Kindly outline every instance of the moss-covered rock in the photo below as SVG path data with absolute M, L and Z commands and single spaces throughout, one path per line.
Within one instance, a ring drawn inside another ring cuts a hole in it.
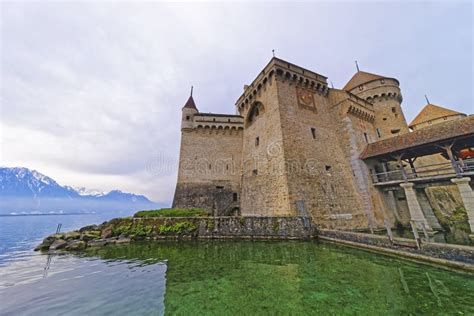
M 65 246 L 65 250 L 72 251 L 77 251 L 85 249 L 87 245 L 85 241 L 80 240 L 76 240 L 69 243 Z
M 63 239 L 68 240 L 66 241 L 72 240 L 76 240 L 80 238 L 81 237 L 81 233 L 77 231 L 73 231 L 64 234 Z
M 62 239 L 58 239 L 54 241 L 49 248 L 49 250 L 58 250 L 62 249 L 66 247 L 68 243 L 66 240 Z
M 99 230 L 91 230 L 89 231 L 85 231 L 81 234 L 80 239 L 84 241 L 88 241 L 93 240 L 100 239 L 101 233 L 101 231 Z

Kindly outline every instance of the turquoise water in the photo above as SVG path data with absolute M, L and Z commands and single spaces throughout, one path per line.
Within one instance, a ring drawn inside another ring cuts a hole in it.
M 44 269 L 48 261 L 48 255 L 33 255 L 27 260 L 11 262 L 0 268 L 0 315 L 101 315 L 105 314 L 124 315 L 301 315 L 329 314 L 390 315 L 412 314 L 443 315 L 463 315 L 474 314 L 474 277 L 419 264 L 328 243 L 309 242 L 221 241 L 199 241 L 195 242 L 159 242 L 110 247 L 90 251 L 80 255 L 60 255 L 51 257 L 48 271 Z

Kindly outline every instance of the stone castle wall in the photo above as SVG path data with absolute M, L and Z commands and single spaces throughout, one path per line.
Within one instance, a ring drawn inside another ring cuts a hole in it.
M 307 212 L 316 224 L 322 227 L 367 227 L 367 221 L 363 212 L 362 202 L 356 191 L 356 186 L 353 180 L 350 166 L 344 152 L 349 149 L 340 147 L 339 139 L 341 131 L 336 128 L 337 124 L 336 118 L 331 115 L 329 98 L 326 91 L 314 91 L 285 78 L 278 81 L 279 99 L 279 108 L 281 115 L 281 128 L 283 132 L 283 150 L 287 167 L 287 171 L 290 207 L 293 213 Z
M 196 207 L 203 208 L 216 215 L 230 215 L 238 211 L 241 191 L 240 181 L 241 179 L 242 157 L 241 153 L 243 132 L 241 128 L 237 128 L 197 127 L 192 129 L 183 129 L 182 131 L 178 180 L 173 203 L 173 207 L 180 208 L 191 208 Z
M 242 109 L 241 113 L 244 117 L 245 123 L 242 152 L 243 160 L 242 189 L 242 201 L 241 205 L 242 215 L 252 215 L 275 216 L 290 215 L 288 192 L 288 183 L 284 169 L 284 159 L 281 146 L 282 140 L 282 134 L 280 126 L 280 115 L 278 105 L 278 91 L 274 76 L 270 76 L 253 98 L 253 102 Z M 256 112 L 258 106 L 258 115 Z

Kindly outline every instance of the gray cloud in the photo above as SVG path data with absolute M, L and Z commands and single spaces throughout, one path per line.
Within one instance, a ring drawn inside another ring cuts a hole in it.
M 176 177 L 176 163 L 178 158 L 180 110 L 188 95 L 191 83 L 195 86 L 195 98 L 200 111 L 233 113 L 235 101 L 241 92 L 244 84 L 250 82 L 271 57 L 271 50 L 276 49 L 277 55 L 329 77 L 336 87 L 342 87 L 354 72 L 354 59 L 358 59 L 361 69 L 399 78 L 404 94 L 404 109 L 409 120 L 424 106 L 423 94 L 428 93 L 432 102 L 469 113 L 473 113 L 472 74 L 472 4 L 468 2 L 446 3 L 435 2 L 378 4 L 373 2 L 303 3 L 183 3 L 179 4 L 150 2 L 135 3 L 109 2 L 94 4 L 89 2 L 13 3 L 1 2 L 1 160 L 4 165 L 22 165 L 40 170 L 64 184 L 103 189 L 117 188 L 147 195 L 160 202 L 169 202 L 172 198 Z

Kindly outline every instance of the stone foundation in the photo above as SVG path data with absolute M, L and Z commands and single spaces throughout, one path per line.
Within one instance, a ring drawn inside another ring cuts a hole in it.
M 387 236 L 376 235 L 343 231 L 331 230 L 318 230 L 318 237 L 324 240 L 328 240 L 345 243 L 358 247 L 371 249 L 382 252 L 392 253 L 398 256 L 410 258 L 417 260 L 425 261 L 461 269 L 468 270 L 474 272 L 474 247 L 430 242 L 421 242 L 421 249 L 417 249 L 415 240 L 402 238 L 394 238 L 394 244 L 391 244 Z

